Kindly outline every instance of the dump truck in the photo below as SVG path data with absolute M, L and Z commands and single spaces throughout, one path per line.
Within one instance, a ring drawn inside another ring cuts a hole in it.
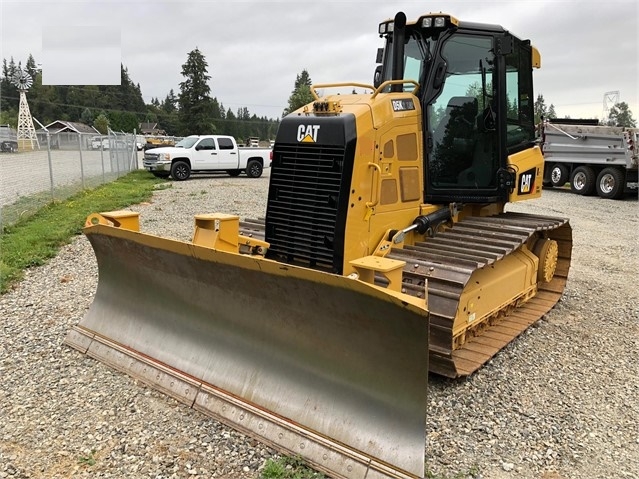
M 506 203 L 541 197 L 544 160 L 534 134 L 532 70 L 541 63 L 539 51 L 500 26 L 465 22 L 443 13 L 427 14 L 409 23 L 402 12 L 378 25 L 384 45 L 378 52 L 373 84 L 347 83 L 313 85 L 314 101 L 283 118 L 276 136 L 265 218 L 247 219 L 221 212 L 196 215 L 192 241 L 178 241 L 141 232 L 138 213 L 126 210 L 90 214 L 84 231 L 95 251 L 100 274 L 95 299 L 82 321 L 68 332 L 66 343 L 286 453 L 302 456 L 311 466 L 338 478 L 418 478 L 424 475 L 427 378 L 429 371 L 453 378 L 470 375 L 554 306 L 566 285 L 573 243 L 568 219 L 506 212 Z M 351 94 L 328 93 L 343 88 Z
M 599 125 L 597 120 L 561 119 L 553 119 L 544 121 L 541 139 L 543 152 L 546 164 L 544 180 L 544 187 L 561 187 L 568 183 L 572 192 L 584 196 L 595 195 L 607 199 L 621 199 L 628 192 L 637 190 L 639 157 L 639 129 L 613 126 Z

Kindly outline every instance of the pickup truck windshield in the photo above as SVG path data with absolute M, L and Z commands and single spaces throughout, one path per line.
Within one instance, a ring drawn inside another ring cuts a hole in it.
M 198 138 L 197 137 L 191 138 L 187 137 L 175 144 L 175 147 L 180 148 L 189 148 L 193 146 L 198 140 Z

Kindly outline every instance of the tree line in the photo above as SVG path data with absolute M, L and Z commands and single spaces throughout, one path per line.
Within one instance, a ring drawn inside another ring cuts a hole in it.
M 208 63 L 198 48 L 188 54 L 186 63 L 181 67 L 184 81 L 180 83 L 178 94 L 172 88 L 163 100 L 152 98 L 150 104 L 145 104 L 140 85 L 133 82 L 126 67 L 121 63 L 121 85 L 42 85 L 42 73 L 31 53 L 24 66 L 12 58 L 8 61 L 3 59 L 0 80 L 0 124 L 17 126 L 19 102 L 19 92 L 11 81 L 18 70 L 25 70 L 34 81 L 27 93 L 28 102 L 32 116 L 45 125 L 57 120 L 79 122 L 93 126 L 103 134 L 109 129 L 131 133 L 140 130 L 140 123 L 157 123 L 159 128 L 172 136 L 184 136 L 192 134 L 225 134 L 234 136 L 240 140 L 249 137 L 274 139 L 280 120 L 252 115 L 246 107 L 238 108 L 236 112 L 226 108 L 216 97 L 212 97 L 209 84 Z
M 178 94 L 172 88 L 163 100 L 152 98 L 150 104 L 145 104 L 139 83 L 133 83 L 126 67 L 121 63 L 121 85 L 42 85 L 42 74 L 33 56 L 29 55 L 24 67 L 12 58 L 8 61 L 3 59 L 0 80 L 0 124 L 17 125 L 19 93 L 11 80 L 19 69 L 25 69 L 33 79 L 33 84 L 27 93 L 32 116 L 44 124 L 59 120 L 79 122 L 94 126 L 99 132 L 106 133 L 108 128 L 117 131 L 132 132 L 139 129 L 140 122 L 155 123 L 170 136 L 185 136 L 191 134 L 229 134 L 241 140 L 250 137 L 265 139 L 274 139 L 280 120 L 252 115 L 246 107 L 238 108 L 235 112 L 211 95 L 210 81 L 211 77 L 208 73 L 208 61 L 197 47 L 188 53 L 186 62 L 181 66 L 181 73 L 184 79 L 179 85 Z M 305 69 L 297 76 L 283 116 L 314 100 L 310 90 L 312 83 L 309 72 Z M 625 101 L 612 106 L 605 124 L 616 126 L 636 127 L 636 123 Z M 553 103 L 547 108 L 544 97 L 540 93 L 534 104 L 535 125 L 543 118 L 557 118 Z M 516 103 L 509 103 L 508 108 L 516 108 Z

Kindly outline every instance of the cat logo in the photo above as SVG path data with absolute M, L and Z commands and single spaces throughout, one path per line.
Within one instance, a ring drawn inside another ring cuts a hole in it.
M 518 194 L 522 195 L 523 194 L 529 194 L 533 192 L 534 187 L 534 183 L 536 170 L 534 168 L 521 174 L 518 187 Z
M 320 125 L 299 125 L 297 133 L 297 140 L 300 142 L 316 142 L 317 138 L 318 130 L 320 129 Z

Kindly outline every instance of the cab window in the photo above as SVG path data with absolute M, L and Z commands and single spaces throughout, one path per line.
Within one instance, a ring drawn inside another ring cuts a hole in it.
M 199 142 L 197 146 L 197 150 L 214 150 L 216 149 L 215 140 L 212 138 L 204 138 Z
M 220 150 L 230 150 L 234 149 L 234 146 L 233 141 L 229 138 L 218 138 L 218 145 Z

